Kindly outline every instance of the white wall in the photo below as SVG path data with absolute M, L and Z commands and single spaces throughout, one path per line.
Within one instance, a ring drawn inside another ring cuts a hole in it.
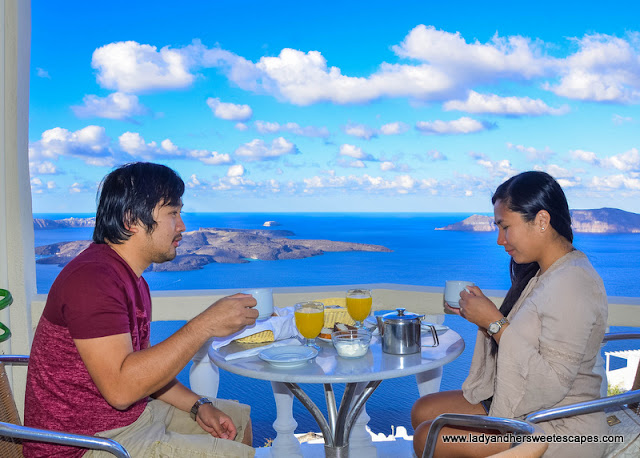
M 32 336 L 31 315 L 31 302 L 36 292 L 34 242 L 28 157 L 28 127 L 31 0 L 0 0 L 0 287 L 8 289 L 14 297 L 14 303 L 0 315 L 0 321 L 10 326 L 12 333 L 11 339 L 0 345 L 0 352 L 17 354 L 28 353 Z M 12 371 L 15 398 L 20 408 L 24 397 L 25 368 L 19 368 Z

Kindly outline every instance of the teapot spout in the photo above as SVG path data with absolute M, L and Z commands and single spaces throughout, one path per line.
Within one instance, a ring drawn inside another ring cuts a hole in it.
M 383 319 L 381 316 L 376 316 L 376 318 L 380 335 L 381 336 L 385 335 L 384 334 Z

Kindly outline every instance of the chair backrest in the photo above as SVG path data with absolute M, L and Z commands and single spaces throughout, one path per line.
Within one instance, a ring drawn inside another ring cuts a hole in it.
M 14 400 L 9 381 L 5 368 L 4 363 L 0 362 L 0 421 L 20 425 L 21 423 L 17 407 Z M 23 458 L 22 447 L 21 440 L 2 436 L 0 439 L 0 457 L 7 458 Z

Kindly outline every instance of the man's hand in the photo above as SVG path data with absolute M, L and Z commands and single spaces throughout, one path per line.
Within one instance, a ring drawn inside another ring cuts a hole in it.
M 197 423 L 206 431 L 214 437 L 225 439 L 234 440 L 237 434 L 237 430 L 230 417 L 220 410 L 209 404 L 203 404 L 198 410 L 196 418 Z
M 251 295 L 238 293 L 231 296 L 225 297 L 217 301 L 200 314 L 200 318 L 205 322 L 207 327 L 210 331 L 210 335 L 214 337 L 224 337 L 240 330 L 249 325 L 254 324 L 260 313 L 255 309 L 256 301 Z

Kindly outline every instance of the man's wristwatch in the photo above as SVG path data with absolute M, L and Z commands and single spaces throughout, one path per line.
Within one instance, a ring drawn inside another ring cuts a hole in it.
M 195 422 L 197 414 L 197 413 L 200 407 L 205 404 L 214 404 L 211 400 L 206 397 L 200 397 L 202 398 L 198 399 L 191 409 L 190 412 L 191 417 Z
M 491 323 L 487 329 L 487 335 L 492 336 L 500 331 L 500 330 L 505 324 L 509 323 L 508 319 L 505 317 L 501 318 L 503 319 Z

